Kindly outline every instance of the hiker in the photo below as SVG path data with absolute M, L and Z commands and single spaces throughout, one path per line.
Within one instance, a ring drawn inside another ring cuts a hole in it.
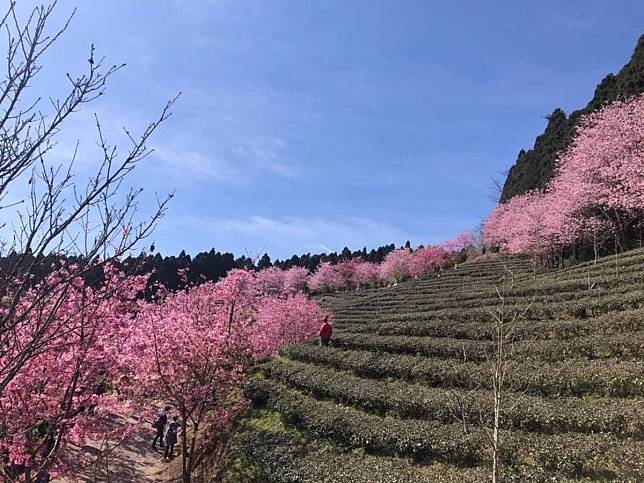
M 327 314 L 323 319 L 323 323 L 319 331 L 319 342 L 320 346 L 329 346 L 330 341 L 332 336 L 332 330 L 333 332 L 332 326 L 329 322 L 329 317 Z
M 168 425 L 168 429 L 166 435 L 166 447 L 164 457 L 167 461 L 174 456 L 174 446 L 177 441 L 177 434 L 179 427 L 178 417 L 174 416 L 172 422 Z
M 153 428 L 156 429 L 156 435 L 153 441 L 152 446 L 153 449 L 156 449 L 156 443 L 158 439 L 161 449 L 164 445 L 164 442 L 163 442 L 165 426 L 168 420 L 167 413 L 171 408 L 167 405 L 159 414 L 157 419 L 152 425 Z

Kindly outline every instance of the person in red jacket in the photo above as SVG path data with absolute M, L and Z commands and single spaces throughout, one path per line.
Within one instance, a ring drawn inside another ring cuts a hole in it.
M 333 330 L 332 326 L 329 322 L 329 316 L 324 316 L 322 325 L 319 331 L 319 340 L 320 346 L 328 346 L 330 342 L 332 335 Z

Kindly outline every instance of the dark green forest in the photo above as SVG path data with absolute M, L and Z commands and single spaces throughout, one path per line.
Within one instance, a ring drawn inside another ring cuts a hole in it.
M 209 281 L 216 281 L 223 277 L 231 270 L 236 268 L 254 270 L 260 270 L 274 266 L 284 269 L 295 267 L 303 267 L 313 272 L 322 261 L 334 264 L 342 260 L 357 258 L 376 263 L 382 262 L 388 253 L 397 248 L 393 243 L 368 251 L 366 247 L 360 250 L 352 251 L 346 247 L 339 253 L 335 252 L 319 254 L 310 254 L 295 255 L 285 260 L 272 260 L 268 254 L 255 258 L 244 255 L 237 257 L 231 252 L 217 252 L 214 248 L 209 251 L 199 253 L 193 257 L 182 250 L 178 256 L 164 256 L 159 253 L 126 258 L 120 262 L 120 269 L 137 274 L 150 274 L 148 288 L 160 284 L 172 291 Z M 32 270 L 33 283 L 39 282 L 63 262 L 74 263 L 80 260 L 74 256 L 52 254 L 45 257 L 34 257 L 29 260 Z M 0 258 L 0 275 L 10 273 L 14 265 L 20 257 L 18 253 L 12 253 Z M 90 270 L 85 277 L 90 283 L 102 281 L 102 270 Z M 408 240 L 404 247 L 412 248 Z M 154 252 L 153 245 L 149 251 Z
M 172 291 L 185 287 L 188 284 L 197 284 L 207 281 L 217 281 L 230 270 L 236 268 L 255 270 L 260 270 L 274 266 L 284 269 L 295 267 L 304 267 L 313 272 L 321 262 L 329 262 L 334 264 L 339 261 L 354 258 L 360 258 L 364 260 L 378 263 L 382 262 L 387 254 L 397 247 L 393 244 L 389 244 L 367 251 L 366 247 L 361 250 L 353 251 L 346 247 L 339 253 L 334 252 L 323 254 L 310 254 L 294 255 L 290 258 L 285 260 L 272 260 L 268 254 L 264 254 L 261 258 L 257 259 L 243 255 L 237 258 L 231 253 L 222 253 L 212 249 L 207 252 L 202 252 L 193 257 L 183 251 L 177 256 L 148 255 L 141 258 L 124 260 L 124 264 L 131 267 L 136 267 L 135 272 L 150 274 L 150 285 L 159 282 Z M 182 280 L 179 272 L 185 270 L 187 279 Z M 410 241 L 405 246 L 410 247 Z
M 547 117 L 548 122 L 544 132 L 537 137 L 533 148 L 527 151 L 522 149 L 519 153 L 516 162 L 510 169 L 502 190 L 500 201 L 502 202 L 531 190 L 544 188 L 552 176 L 558 154 L 567 147 L 570 143 L 580 118 L 585 114 L 596 110 L 607 103 L 644 92 L 644 35 L 642 35 L 629 62 L 616 75 L 608 74 L 597 86 L 592 100 L 582 109 L 572 112 L 568 117 L 562 109 L 557 108 Z

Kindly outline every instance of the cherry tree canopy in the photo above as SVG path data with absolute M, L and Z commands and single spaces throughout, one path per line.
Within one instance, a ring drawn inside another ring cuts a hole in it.
M 497 205 L 484 224 L 484 238 L 487 245 L 496 246 L 511 253 L 527 253 L 541 255 L 576 244 L 592 244 L 596 248 L 598 241 L 613 234 L 616 247 L 623 244 L 626 233 L 640 223 L 644 214 L 644 95 L 629 100 L 616 102 L 588 115 L 581 120 L 573 143 L 558 159 L 554 177 L 543 192 L 534 192 L 512 198 L 508 202 Z

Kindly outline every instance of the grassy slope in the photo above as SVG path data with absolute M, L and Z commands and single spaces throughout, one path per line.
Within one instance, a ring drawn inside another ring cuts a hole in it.
M 337 346 L 328 349 L 311 346 L 292 348 L 264 366 L 247 391 L 257 405 L 281 423 L 272 428 L 252 427 L 244 432 L 242 444 L 258 480 L 315 482 L 480 481 L 487 477 L 490 457 L 485 431 L 491 408 L 488 357 L 491 347 L 490 312 L 500 304 L 495 287 L 501 287 L 508 305 L 525 313 L 525 319 L 517 322 L 509 382 L 512 388 L 503 420 L 506 470 L 509 480 L 528 481 L 601 479 L 638 482 L 644 474 L 644 250 L 636 250 L 614 257 L 606 257 L 596 266 L 588 263 L 534 277 L 529 261 L 520 259 L 489 258 L 448 271 L 440 278 L 409 281 L 397 286 L 324 296 L 324 303 L 335 312 Z M 456 414 L 466 414 L 468 434 Z

